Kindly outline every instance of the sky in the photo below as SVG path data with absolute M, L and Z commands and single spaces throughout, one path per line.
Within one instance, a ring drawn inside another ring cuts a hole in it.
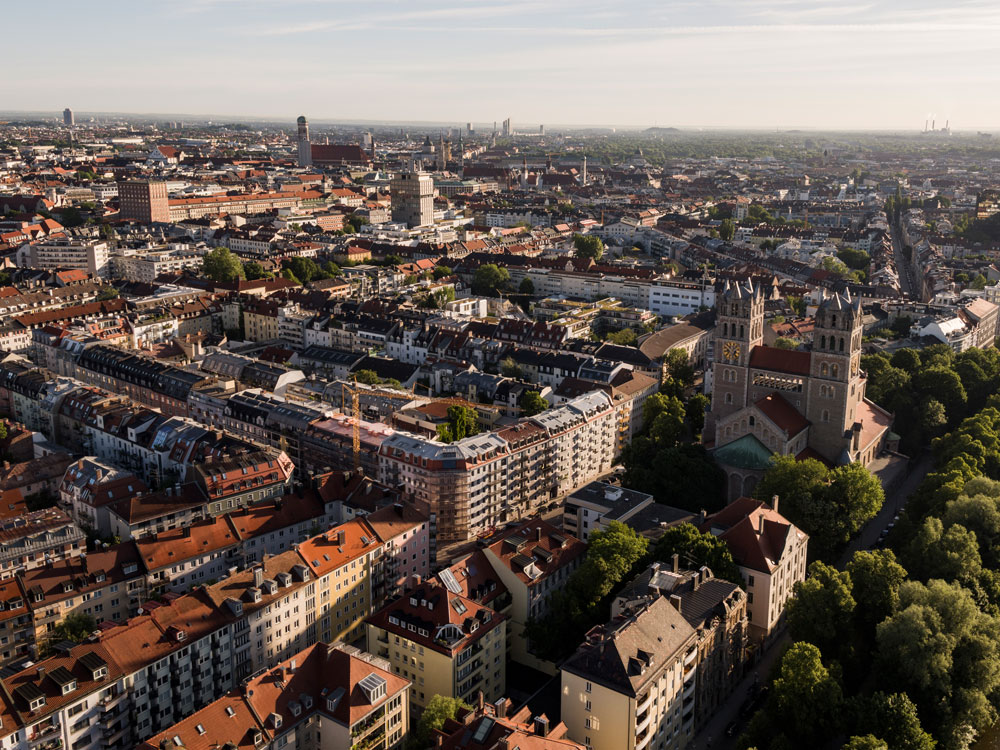
M 606 0 L 381 0 L 367 3 L 354 0 L 59 0 L 42 3 L 3 3 L 7 72 L 0 80 L 0 110 L 156 113 L 239 115 L 292 120 L 301 113 L 313 120 L 414 121 L 491 123 L 510 117 L 515 128 L 568 125 L 753 128 L 921 129 L 928 116 L 959 131 L 1000 127 L 1000 3 L 992 0 L 632 0 L 617 3 Z

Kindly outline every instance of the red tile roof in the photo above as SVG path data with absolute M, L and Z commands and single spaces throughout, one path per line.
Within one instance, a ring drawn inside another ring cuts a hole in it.
M 802 351 L 791 351 L 762 345 L 758 345 L 752 350 L 749 364 L 751 368 L 767 370 L 797 375 L 808 376 L 810 372 L 811 353 Z
M 801 414 L 783 397 L 779 393 L 775 392 L 757 401 L 754 405 L 771 421 L 790 438 L 797 435 L 809 426 L 809 421 Z

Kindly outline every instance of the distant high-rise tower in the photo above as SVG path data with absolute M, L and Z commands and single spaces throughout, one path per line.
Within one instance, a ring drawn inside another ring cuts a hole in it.
M 540 124 L 539 127 L 539 135 L 544 137 L 545 133 L 545 129 L 544 124 Z
M 133 180 L 118 182 L 118 192 L 120 208 L 119 218 L 143 223 L 170 222 L 169 200 L 166 183 L 161 181 Z
M 468 122 L 466 126 L 467 132 L 467 133 L 471 135 L 474 131 L 472 122 Z
M 502 133 L 504 137 L 508 137 L 512 134 L 511 121 L 509 117 L 503 121 L 502 128 Z
M 299 116 L 297 120 L 297 128 L 298 166 L 303 167 L 311 166 L 312 162 L 311 144 L 310 140 L 308 123 L 305 116 Z
M 69 108 L 65 108 L 63 112 L 64 125 L 69 126 L 75 126 L 75 120 L 73 111 Z
M 390 181 L 391 209 L 393 221 L 405 223 L 410 227 L 428 226 L 434 223 L 434 186 L 432 177 L 428 174 L 419 172 L 401 172 Z

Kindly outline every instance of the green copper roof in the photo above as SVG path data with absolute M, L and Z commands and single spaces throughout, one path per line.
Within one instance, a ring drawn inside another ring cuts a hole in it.
M 717 463 L 734 468 L 745 469 L 766 470 L 770 464 L 772 452 L 752 434 L 748 434 L 719 448 L 714 451 L 714 457 Z

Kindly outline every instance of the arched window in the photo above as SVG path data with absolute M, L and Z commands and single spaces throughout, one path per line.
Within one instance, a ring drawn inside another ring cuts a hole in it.
M 826 337 L 824 334 L 821 338 L 820 349 L 825 349 L 826 345 Z
M 829 371 L 829 368 L 827 363 L 823 363 L 821 366 L 821 376 L 827 376 Z
M 842 336 L 839 341 L 839 351 L 842 352 L 844 351 L 844 339 Z
M 752 414 L 749 418 L 749 426 L 754 428 L 755 424 L 755 418 Z
M 820 390 L 820 395 L 823 399 L 827 396 L 827 386 L 825 385 L 821 385 Z
M 744 326 L 742 325 L 740 325 L 739 331 L 739 335 L 741 339 L 744 337 Z
M 726 427 L 725 432 L 725 436 L 728 437 L 726 438 L 731 437 L 732 432 L 732 428 L 730 427 Z
M 831 328 L 836 328 L 837 320 L 837 318 L 835 314 L 831 316 Z
M 839 376 L 839 367 L 836 363 L 831 366 L 831 371 L 832 377 L 836 378 L 837 377 Z
M 727 404 L 731 404 L 732 402 L 732 395 L 731 393 L 727 393 L 725 397 L 725 403 Z
M 830 414 L 828 410 L 824 410 L 822 413 L 822 421 L 825 422 L 829 422 L 830 420 Z

